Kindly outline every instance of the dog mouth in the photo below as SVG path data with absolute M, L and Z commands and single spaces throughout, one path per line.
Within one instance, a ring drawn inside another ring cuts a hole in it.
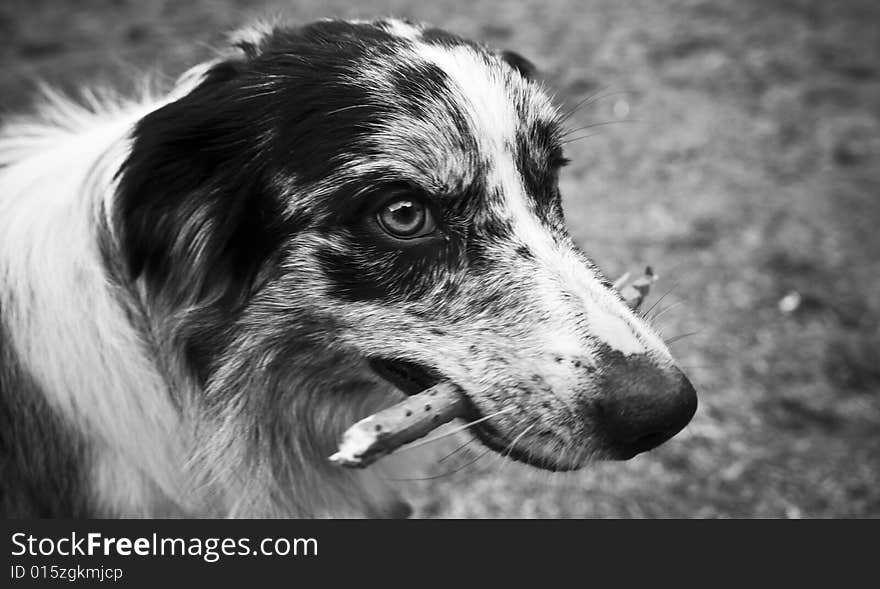
M 372 358 L 368 362 L 374 372 L 407 395 L 414 395 L 441 382 L 444 377 L 432 369 L 409 361 Z M 523 447 L 517 447 L 516 440 L 502 434 L 486 419 L 469 430 L 486 447 L 509 459 L 542 469 L 555 472 L 576 470 L 579 466 L 564 464 L 532 452 Z M 461 393 L 467 406 L 465 420 L 470 423 L 483 417 L 480 411 L 466 393 Z
M 548 471 L 559 472 L 576 470 L 580 466 L 575 464 L 563 464 L 531 451 L 527 448 L 516 444 L 517 440 L 501 433 L 487 419 L 468 429 L 480 442 L 493 451 L 509 459 Z M 409 361 L 372 358 L 368 362 L 374 372 L 407 395 L 412 396 L 443 381 L 443 376 L 433 369 Z M 462 392 L 467 408 L 464 418 L 467 422 L 477 421 L 484 416 L 468 396 Z
M 437 384 L 443 380 L 442 376 L 432 369 L 410 362 L 402 360 L 394 360 L 371 358 L 369 363 L 373 371 L 400 390 L 410 396 L 418 393 Z

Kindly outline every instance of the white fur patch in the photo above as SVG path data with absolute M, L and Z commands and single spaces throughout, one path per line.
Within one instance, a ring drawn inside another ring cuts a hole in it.
M 420 29 L 410 24 L 397 19 L 391 19 L 386 22 L 385 30 L 389 33 L 397 37 L 413 41 L 417 40 L 421 35 Z
M 93 457 L 93 485 L 102 509 L 110 513 L 150 513 L 150 506 L 169 499 L 186 503 L 181 470 L 185 440 L 181 439 L 179 419 L 164 382 L 145 354 L 144 346 L 113 294 L 100 258 L 97 230 L 99 215 L 106 214 L 114 189 L 114 175 L 127 154 L 127 136 L 134 122 L 159 104 L 145 102 L 102 108 L 100 115 L 54 95 L 43 119 L 24 120 L 6 127 L 0 141 L 0 157 L 6 166 L 0 172 L 0 295 L 13 346 L 23 365 L 46 393 L 48 401 L 68 420 L 90 438 Z M 124 484 L 117 474 L 121 465 L 129 473 Z
M 438 45 L 418 44 L 415 51 L 419 57 L 437 66 L 445 72 L 459 94 L 455 99 L 456 103 L 464 108 L 477 140 L 481 156 L 487 158 L 493 167 L 507 157 L 514 142 L 519 120 L 501 69 L 497 67 L 490 67 L 485 58 L 466 46 L 447 47 Z
M 241 46 L 252 46 L 254 51 L 258 50 L 264 41 L 270 36 L 278 24 L 270 20 L 258 20 L 231 33 L 228 38 L 230 44 Z

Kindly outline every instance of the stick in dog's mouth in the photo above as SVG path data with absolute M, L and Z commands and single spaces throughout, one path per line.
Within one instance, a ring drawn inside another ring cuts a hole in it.
M 408 398 L 386 409 L 369 416 L 349 428 L 344 434 L 338 451 L 329 458 L 332 462 L 348 467 L 362 468 L 368 466 L 380 458 L 411 442 L 423 437 L 436 428 L 458 417 L 464 417 L 467 410 L 467 400 L 456 385 L 449 382 L 443 382 Z
M 329 457 L 330 461 L 342 466 L 352 468 L 364 468 L 402 447 L 421 438 L 442 425 L 460 417 L 465 418 L 471 410 L 470 402 L 458 386 L 448 381 L 433 384 L 438 379 L 423 369 L 405 362 L 371 361 L 372 367 L 381 375 L 410 396 L 403 401 L 358 421 L 344 432 L 337 452 Z M 639 308 L 657 277 L 649 266 L 642 276 L 625 286 L 628 275 L 622 277 L 614 284 L 627 304 L 635 310 Z

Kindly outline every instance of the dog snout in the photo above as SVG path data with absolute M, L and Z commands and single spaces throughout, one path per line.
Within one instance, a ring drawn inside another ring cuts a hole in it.
M 596 418 L 599 426 L 613 446 L 614 453 L 624 460 L 658 446 L 671 438 L 684 428 L 696 412 L 697 404 L 696 391 L 688 379 L 678 368 L 657 366 L 647 355 L 641 354 L 634 355 L 610 354 L 599 371 L 600 396 L 595 402 Z

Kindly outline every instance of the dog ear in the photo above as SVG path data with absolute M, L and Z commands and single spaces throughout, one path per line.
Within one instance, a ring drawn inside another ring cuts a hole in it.
M 281 211 L 271 185 L 272 160 L 260 150 L 260 142 L 274 133 L 272 115 L 241 99 L 240 62 L 229 60 L 214 64 L 191 92 L 144 117 L 135 127 L 131 152 L 120 170 L 115 221 L 121 236 L 130 278 L 143 278 L 150 294 L 162 295 L 165 303 L 188 305 L 208 300 L 232 302 L 244 296 L 268 256 L 279 247 Z
M 280 201 L 276 171 L 285 155 L 266 146 L 278 126 L 270 104 L 247 100 L 245 63 L 239 58 L 213 64 L 192 91 L 144 117 L 134 128 L 130 154 L 120 169 L 114 223 L 129 280 L 142 282 L 147 299 L 143 302 L 162 316 L 185 312 L 174 324 L 172 337 L 180 343 L 187 364 L 202 383 L 206 380 L 216 357 L 227 345 L 231 325 L 256 288 L 270 274 L 274 257 L 281 249 L 292 221 Z
M 536 66 L 530 61 L 518 53 L 510 50 L 505 50 L 500 53 L 501 59 L 507 63 L 521 74 L 526 79 L 532 80 L 537 72 Z

